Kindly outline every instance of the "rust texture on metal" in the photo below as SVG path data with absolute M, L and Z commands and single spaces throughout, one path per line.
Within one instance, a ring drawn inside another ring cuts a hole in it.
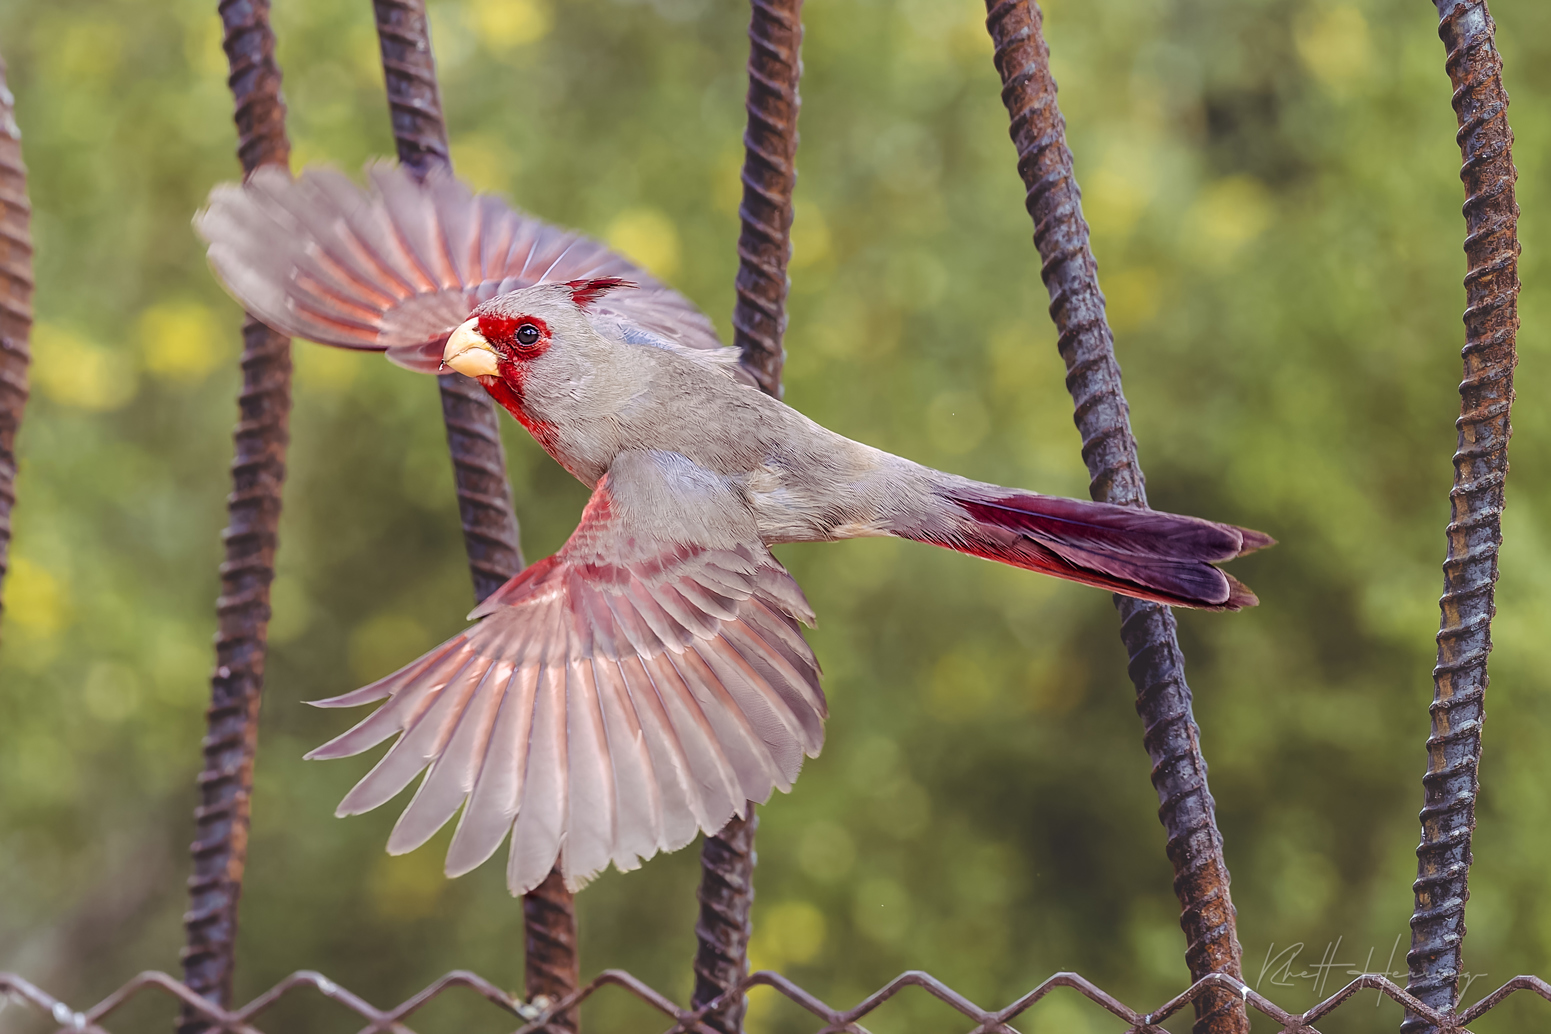
M 8 570 L 12 512 L 15 502 L 15 482 L 17 471 L 16 440 L 28 395 L 29 339 L 32 321 L 33 272 L 30 230 L 31 210 L 28 198 L 26 173 L 21 154 L 21 134 L 14 116 L 14 99 L 8 88 L 7 66 L 0 56 L 0 591 Z
M 541 884 L 523 898 L 525 925 L 525 992 L 528 1003 L 556 1003 L 575 993 L 581 983 L 573 895 L 565 886 L 561 873 L 556 869 Z M 574 1032 L 579 1029 L 579 1012 L 574 1008 L 553 1011 L 549 1029 Z
M 802 69 L 800 55 L 802 37 L 801 0 L 752 0 L 749 39 L 747 121 L 740 210 L 739 269 L 735 284 L 737 298 L 733 316 L 734 340 L 746 365 L 766 392 L 780 398 L 784 347 L 793 192 L 796 179 L 797 124 L 800 106 L 799 83 Z
M 445 373 L 438 380 L 449 451 L 452 460 L 464 541 L 477 601 L 482 601 L 525 567 L 496 408 L 482 386 L 459 373 Z M 438 86 L 424 0 L 373 0 L 392 126 L 400 162 L 423 177 L 438 168 L 451 169 L 447 132 Z M 529 999 L 558 1000 L 575 991 L 580 977 L 574 903 L 557 870 L 524 899 L 525 990 Z M 576 1031 L 577 1015 L 569 1011 L 551 1024 L 555 1030 Z
M 373 0 L 374 10 L 394 137 L 401 163 L 423 176 L 434 168 L 450 166 L 448 141 L 431 47 L 424 0 Z
M 766 393 L 781 398 L 787 295 L 797 151 L 802 33 L 801 0 L 751 0 L 743 189 L 740 211 L 739 263 L 733 324 L 742 360 Z M 752 929 L 754 837 L 758 824 L 755 802 L 747 802 L 747 817 L 736 817 L 702 845 L 693 1004 L 697 1009 L 723 997 L 706 1022 L 723 1034 L 741 1032 L 745 1006 L 742 994 L 731 991 L 748 973 L 747 948 Z
M 1488 663 L 1503 509 L 1518 324 L 1518 210 L 1501 58 L 1494 44 L 1495 27 L 1485 0 L 1436 0 L 1458 122 L 1465 201 L 1467 275 L 1461 404 L 1444 569 L 1444 580 L 1424 792 L 1409 967 L 1409 990 L 1419 999 L 1443 1013 L 1455 1007 L 1462 957 Z M 1410 1034 L 1430 1028 L 1429 1021 L 1413 1013 L 1402 1027 Z
M 186 984 L 196 995 L 221 1006 L 230 1001 L 239 903 L 247 853 L 250 803 L 265 664 L 272 583 L 285 472 L 291 392 L 290 340 L 248 316 L 244 320 L 239 419 L 234 434 L 234 454 L 217 613 L 216 655 L 195 814 L 196 831 L 182 962 Z M 290 148 L 267 0 L 224 0 L 219 4 L 238 134 L 237 153 L 246 174 L 263 164 L 288 164 Z M 200 1012 L 184 1008 L 179 1026 L 184 1034 L 209 1028 Z
M 748 976 L 748 944 L 752 932 L 751 909 L 754 896 L 753 876 L 757 860 L 754 843 L 759 820 L 753 802 L 749 803 L 747 817 L 736 817 L 717 835 L 706 839 L 701 853 L 702 875 L 697 892 L 699 914 L 696 926 L 697 952 L 694 962 L 695 981 L 691 1002 L 693 1008 L 706 1010 L 705 1023 L 720 1034 L 737 1034 L 741 1029 L 747 1005 L 738 985 Z
M 1146 507 L 1145 487 L 1088 234 L 1041 27 L 1041 12 L 1034 0 L 987 0 L 987 22 L 1026 195 L 1058 337 L 1094 500 Z M 1152 781 L 1157 791 L 1187 946 L 1186 959 L 1194 979 L 1214 972 L 1241 977 L 1241 955 L 1221 842 L 1172 612 L 1162 605 L 1117 597 L 1122 636 L 1145 730 L 1143 742 L 1153 762 Z M 1243 1002 L 1233 995 L 1215 991 L 1197 998 L 1196 1034 L 1242 1034 L 1249 1029 Z
M 740 998 L 750 987 L 768 986 L 820 1021 L 819 1033 L 864 1031 L 859 1022 L 907 989 L 918 988 L 972 1021 L 974 1034 L 1017 1034 L 1011 1023 L 1056 989 L 1067 989 L 1123 1022 L 1132 1034 L 1169 1034 L 1162 1024 L 1207 995 L 1231 995 L 1275 1023 L 1278 1034 L 1314 1034 L 1314 1025 L 1350 1001 L 1372 1002 L 1369 997 L 1355 998 L 1362 990 L 1372 990 L 1422 1017 L 1446 1034 L 1469 1034 L 1465 1027 L 1516 993 L 1524 990 L 1551 1002 L 1551 984 L 1535 976 L 1515 976 L 1460 1015 L 1435 1011 L 1381 974 L 1362 974 L 1302 1014 L 1287 1011 L 1236 978 L 1222 973 L 1211 973 L 1151 1011 L 1139 1012 L 1077 973 L 1058 972 L 1001 1009 L 987 1010 L 927 973 L 904 972 L 850 1009 L 836 1009 L 779 974 L 763 970 L 743 977 L 729 992 Z M 516 999 L 489 981 L 469 971 L 451 971 L 392 1009 L 380 1009 L 319 973 L 305 970 L 293 973 L 239 1009 L 227 1009 L 209 1003 L 163 972 L 143 972 L 90 1008 L 79 1012 L 16 974 L 0 972 L 0 997 L 37 1010 L 64 1030 L 107 1034 L 101 1023 L 141 994 L 150 990 L 170 996 L 201 1016 L 211 1029 L 243 1034 L 262 1034 L 254 1021 L 285 997 L 303 989 L 319 995 L 367 1021 L 362 1034 L 414 1034 L 405 1023 L 428 1003 L 451 991 L 469 990 L 522 1022 L 514 1034 L 535 1034 L 552 1028 L 553 1017 L 574 1009 L 606 987 L 621 988 L 672 1022 L 665 1034 L 719 1034 L 709 1022 L 722 999 L 686 1010 L 626 971 L 605 970 L 562 1000 L 542 1007 Z

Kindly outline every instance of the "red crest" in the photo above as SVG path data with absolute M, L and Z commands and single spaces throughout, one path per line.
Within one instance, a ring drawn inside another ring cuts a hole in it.
M 582 308 L 586 308 L 604 294 L 615 289 L 626 288 L 637 288 L 637 284 L 618 277 L 604 277 L 569 281 L 564 283 L 571 291 L 573 302 Z

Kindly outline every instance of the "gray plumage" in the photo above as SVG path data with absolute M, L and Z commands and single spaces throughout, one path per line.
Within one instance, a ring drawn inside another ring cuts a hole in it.
M 799 631 L 813 616 L 799 588 L 768 550 L 772 544 L 894 534 L 1168 604 L 1232 611 L 1256 602 L 1247 589 L 1211 565 L 1271 543 L 1262 533 L 1188 517 L 1045 496 L 948 475 L 840 436 L 761 392 L 692 304 L 599 244 L 548 226 L 439 174 L 420 186 L 401 169 L 372 166 L 368 194 L 336 172 L 260 170 L 246 185 L 219 187 L 196 222 L 218 276 L 248 309 L 282 332 L 344 347 L 377 349 L 415 370 L 455 367 L 475 375 L 564 468 L 595 491 L 576 531 L 560 552 L 520 574 L 469 615 L 477 624 L 395 674 L 321 706 L 387 703 L 309 757 L 352 756 L 397 734 L 398 740 L 339 806 L 343 815 L 377 808 L 427 773 L 389 840 L 390 852 L 413 850 L 463 808 L 446 864 L 451 876 L 482 864 L 510 834 L 508 885 L 514 894 L 533 889 L 557 861 L 573 889 L 612 862 L 621 870 L 721 827 L 746 804 L 792 786 L 804 756 L 818 755 L 827 713 L 816 660 Z

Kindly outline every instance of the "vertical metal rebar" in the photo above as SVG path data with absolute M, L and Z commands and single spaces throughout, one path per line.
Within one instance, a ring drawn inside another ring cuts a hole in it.
M 453 463 L 464 539 L 477 602 L 483 600 L 524 567 L 496 408 L 480 384 L 456 372 L 438 377 L 449 450 Z M 423 177 L 434 169 L 451 167 L 446 126 L 439 92 L 424 0 L 374 0 L 374 9 L 394 135 L 401 164 Z M 523 899 L 525 997 L 556 1001 L 575 991 L 579 983 L 579 960 L 573 896 L 557 870 Z M 550 1020 L 549 1029 L 576 1032 L 579 1020 L 576 1009 Z
M 32 248 L 26 170 L 21 154 L 21 135 L 14 116 L 14 99 L 7 86 L 7 66 L 0 56 L 0 589 L 7 572 L 17 469 L 16 440 L 28 394 L 29 338 L 32 320 Z
M 1502 60 L 1494 44 L 1495 26 L 1485 0 L 1435 0 L 1459 128 L 1465 203 L 1467 273 L 1461 402 L 1444 575 L 1426 774 L 1413 916 L 1408 990 L 1424 1003 L 1443 1012 L 1456 1008 L 1463 947 L 1487 675 L 1505 484 L 1516 349 L 1519 243 L 1507 95 L 1501 81 Z M 1409 1014 L 1401 1027 L 1408 1034 L 1436 1028 Z
M 1034 0 L 987 0 L 987 22 L 1026 195 L 1058 337 L 1094 500 L 1146 507 L 1145 488 L 1088 235 L 1049 62 L 1049 52 L 1041 33 L 1042 14 Z M 1116 596 L 1146 748 L 1153 763 L 1152 778 L 1158 797 L 1187 946 L 1185 959 L 1195 980 L 1214 971 L 1242 977 L 1241 953 L 1219 832 L 1172 612 L 1165 606 Z M 1196 1000 L 1195 1034 L 1246 1034 L 1250 1026 L 1240 997 L 1224 990 L 1212 990 Z
M 731 991 L 748 972 L 748 945 L 752 932 L 751 911 L 754 895 L 753 878 L 757 859 L 754 844 L 758 821 L 755 805 L 749 802 L 747 817 L 734 817 L 716 836 L 706 837 L 701 852 L 702 877 L 696 893 L 700 908 L 696 925 L 697 950 L 694 962 L 695 981 L 690 1007 L 699 1009 Z M 738 994 L 704 1017 L 705 1026 L 725 1034 L 739 1034 L 746 1011 L 746 998 Z
M 579 959 L 573 895 L 566 887 L 560 871 L 556 867 L 539 886 L 523 896 L 525 932 L 525 994 L 530 1003 L 545 999 L 554 1003 L 572 993 L 579 985 Z M 573 1008 L 551 1018 L 545 1030 L 577 1032 L 580 1021 L 578 1008 Z
M 422 176 L 437 168 L 450 168 L 448 139 L 439 92 L 424 0 L 372 0 L 394 137 L 400 162 Z
M 789 262 L 800 101 L 802 23 L 801 0 L 751 0 L 749 82 L 746 104 L 745 161 L 741 176 L 743 189 L 740 207 L 739 268 L 735 284 L 737 297 L 733 317 L 735 347 L 741 349 L 743 360 L 767 393 L 780 398 Z
M 290 340 L 248 316 L 243 324 L 242 378 L 232 474 L 217 613 L 216 660 L 200 776 L 189 906 L 184 918 L 186 942 L 182 955 L 185 982 L 194 992 L 223 1007 L 230 1004 L 239 902 L 246 859 L 253 772 L 267 645 L 269 602 L 284 481 L 291 392 Z M 290 150 L 268 0 L 223 0 L 219 3 L 238 133 L 237 151 L 245 174 L 264 164 L 288 164 Z M 184 1008 L 178 1027 L 183 1034 L 209 1030 L 209 1022 Z
M 802 23 L 801 0 L 751 0 L 743 191 L 740 207 L 739 266 L 733 324 L 743 362 L 767 394 L 780 398 L 792 223 L 800 101 Z M 753 843 L 758 824 L 755 802 L 747 802 L 746 817 L 735 817 L 716 835 L 706 837 L 702 848 L 693 1006 L 700 1008 L 729 993 L 748 972 L 748 944 L 752 930 L 753 876 L 757 858 Z M 745 998 L 739 994 L 705 1017 L 706 1025 L 725 1034 L 740 1033 L 746 1008 Z

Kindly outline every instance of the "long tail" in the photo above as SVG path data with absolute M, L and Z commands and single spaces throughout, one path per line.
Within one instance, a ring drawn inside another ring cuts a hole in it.
M 947 548 L 1146 600 L 1196 609 L 1231 611 L 1258 604 L 1258 598 L 1245 586 L 1213 565 L 1274 544 L 1275 540 L 1261 532 L 1170 513 L 1055 497 L 954 479 L 935 491 L 955 512 L 945 526 L 909 535 Z

